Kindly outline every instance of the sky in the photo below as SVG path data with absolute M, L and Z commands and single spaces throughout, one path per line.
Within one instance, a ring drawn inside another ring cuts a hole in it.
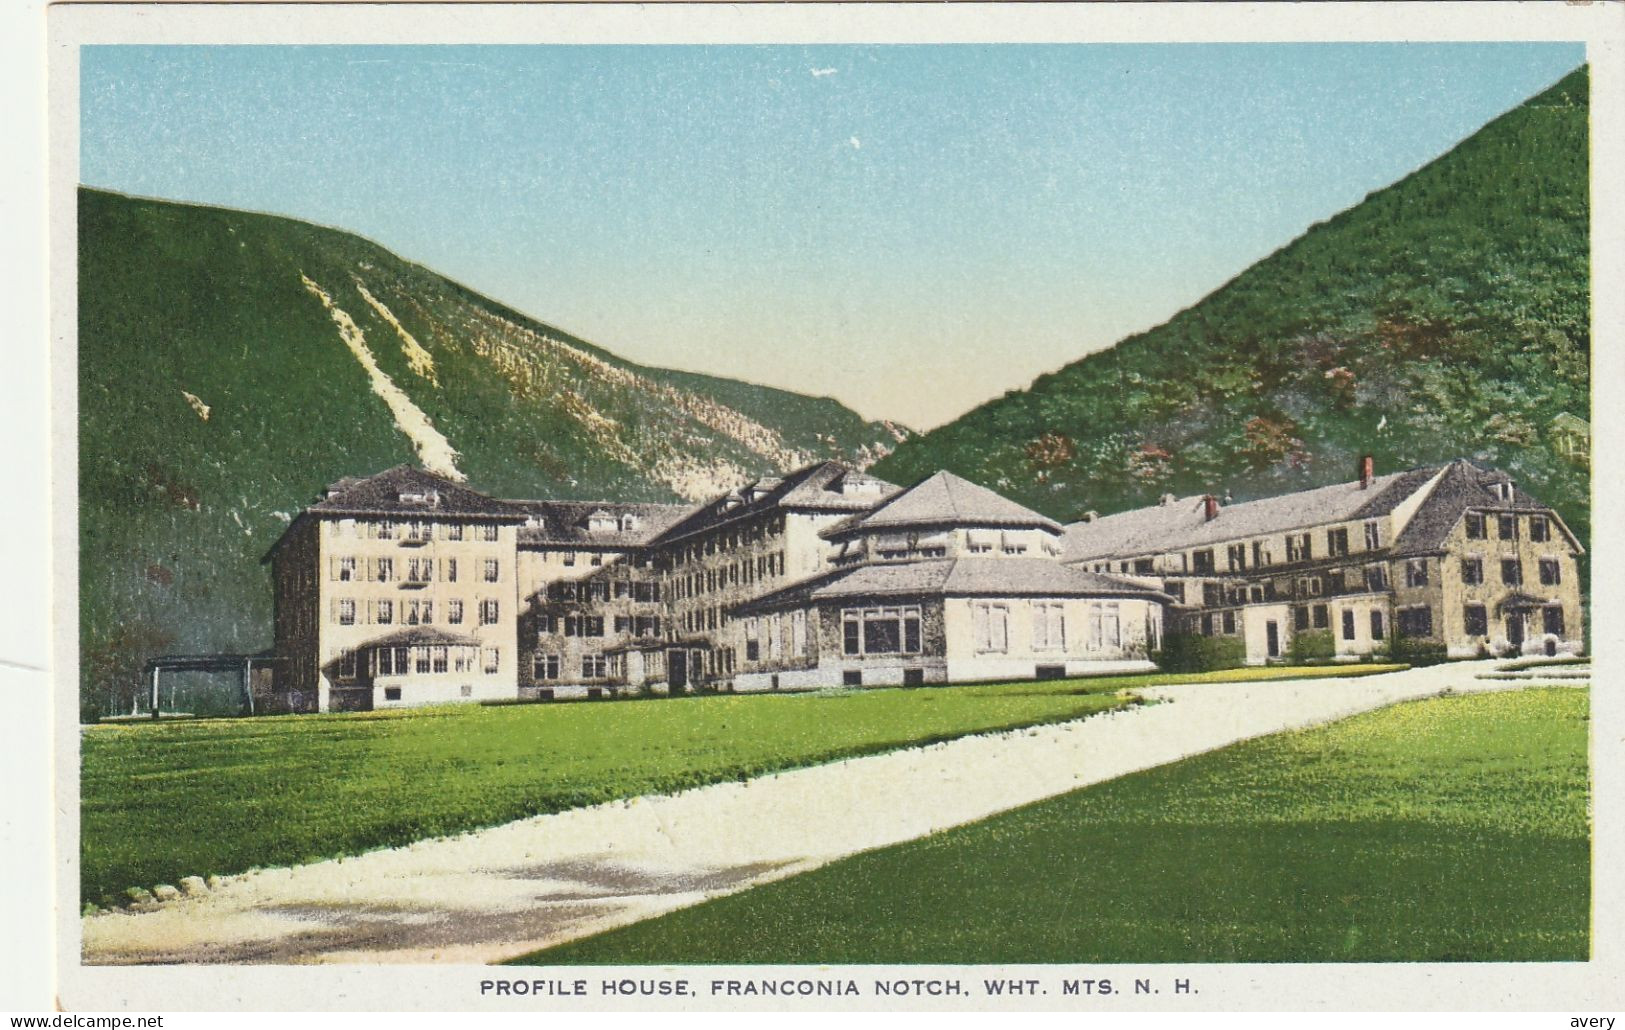
M 839 399 L 862 414 L 927 429 L 1176 313 L 1308 228 L 1413 170 L 1584 62 L 1582 44 L 1052 44 L 820 46 L 98 46 L 81 50 L 81 182 L 127 193 L 285 214 L 354 232 L 531 315 L 640 363 L 708 372 Z

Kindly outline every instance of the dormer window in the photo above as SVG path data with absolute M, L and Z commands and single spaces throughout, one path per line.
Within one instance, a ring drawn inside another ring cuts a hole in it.
M 616 530 L 618 523 L 614 516 L 607 512 L 602 510 L 593 512 L 588 518 L 587 527 L 591 533 L 612 532 Z
M 622 516 L 620 522 L 620 527 L 623 532 L 630 532 L 638 529 L 638 517 L 629 513 Z
M 440 499 L 437 491 L 432 490 L 428 491 L 403 491 L 398 494 L 398 501 L 403 504 L 436 507 Z

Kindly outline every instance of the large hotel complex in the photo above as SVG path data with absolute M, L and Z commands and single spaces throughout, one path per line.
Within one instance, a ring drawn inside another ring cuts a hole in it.
M 760 479 L 698 505 L 497 499 L 410 466 L 338 482 L 298 515 L 265 558 L 274 567 L 276 673 L 258 710 L 353 710 L 468 700 L 537 699 L 696 689 L 771 690 L 1055 677 L 1148 669 L 1168 633 L 1234 637 L 1249 664 L 1285 659 L 1311 639 L 1325 656 L 1353 660 L 1401 637 L 1447 650 L 1449 655 L 1579 652 L 1583 638 L 1576 540 L 1558 516 L 1500 473 L 1463 461 L 1377 477 L 1368 459 L 1352 482 L 1237 504 L 1211 496 L 1165 497 L 1154 507 L 1063 525 L 945 471 L 904 489 L 831 461 Z

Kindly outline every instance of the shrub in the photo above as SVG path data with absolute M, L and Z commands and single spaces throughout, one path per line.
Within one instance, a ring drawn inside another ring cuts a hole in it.
M 1182 673 L 1212 671 L 1239 667 L 1245 664 L 1245 646 L 1240 638 L 1220 636 L 1211 637 L 1187 633 L 1172 633 L 1165 635 L 1160 649 L 1152 653 L 1152 659 L 1162 671 Z
M 1306 664 L 1329 661 L 1335 656 L 1335 643 L 1332 633 L 1328 630 L 1302 631 L 1294 633 L 1286 653 L 1287 661 L 1293 664 Z
M 1389 637 L 1387 645 L 1387 654 L 1391 661 L 1415 666 L 1436 664 L 1446 661 L 1448 657 L 1447 647 L 1443 642 L 1400 635 L 1396 632 Z

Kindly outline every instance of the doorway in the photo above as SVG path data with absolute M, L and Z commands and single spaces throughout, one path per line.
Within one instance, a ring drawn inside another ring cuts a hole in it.
M 679 650 L 673 650 L 668 653 L 668 681 L 670 690 L 680 690 L 686 688 L 688 684 L 687 655 L 685 651 Z
M 1506 621 L 1508 642 L 1514 652 L 1521 653 L 1525 637 L 1524 624 L 1524 616 L 1520 611 L 1508 615 Z
M 1267 656 L 1272 659 L 1281 657 L 1279 626 L 1276 621 L 1266 621 L 1266 632 Z

